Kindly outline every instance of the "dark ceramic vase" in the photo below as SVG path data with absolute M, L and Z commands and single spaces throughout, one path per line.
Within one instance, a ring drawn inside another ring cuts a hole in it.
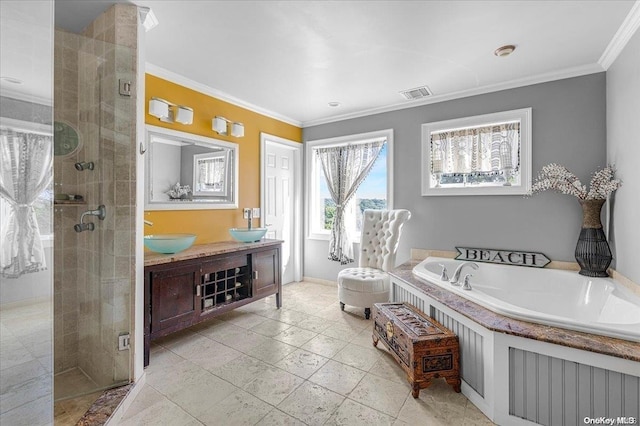
M 575 256 L 580 268 L 579 274 L 591 277 L 608 277 L 607 269 L 612 260 L 612 256 L 602 225 L 600 217 L 601 209 L 605 201 L 601 199 L 594 200 L 579 200 L 583 211 L 583 221 L 582 226 L 575 251 Z

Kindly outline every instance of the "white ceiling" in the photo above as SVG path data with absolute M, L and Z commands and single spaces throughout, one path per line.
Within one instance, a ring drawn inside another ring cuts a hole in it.
M 249 1 L 133 0 L 136 5 L 151 7 L 160 23 L 146 35 L 146 60 L 151 72 L 165 77 L 179 75 L 192 86 L 211 88 L 210 92 L 296 124 L 309 125 L 517 85 L 602 71 L 607 67 L 601 58 L 628 15 L 639 15 L 633 1 Z M 56 1 L 56 24 L 82 28 L 91 18 L 89 8 L 104 10 L 106 1 Z M 428 100 L 406 101 L 398 92 L 423 85 L 429 86 L 434 95 Z M 517 47 L 512 56 L 500 58 L 493 55 L 494 49 L 506 43 Z M 341 102 L 340 108 L 330 108 L 327 104 L 333 101 Z

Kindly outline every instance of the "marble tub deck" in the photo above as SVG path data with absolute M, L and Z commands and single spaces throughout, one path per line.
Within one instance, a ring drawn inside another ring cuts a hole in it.
M 415 276 L 412 271 L 415 266 L 419 264 L 422 260 L 410 260 L 392 271 L 390 275 L 410 284 L 418 290 L 446 306 L 471 319 L 485 328 L 493 331 L 578 349 L 640 362 L 640 343 L 619 339 L 522 321 L 498 314 L 475 303 Z

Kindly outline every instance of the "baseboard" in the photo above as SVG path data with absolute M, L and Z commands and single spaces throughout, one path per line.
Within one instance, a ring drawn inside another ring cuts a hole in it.
M 337 282 L 335 281 L 320 279 L 318 278 L 306 277 L 307 276 L 303 277 L 303 281 L 319 284 L 333 287 L 337 287 Z

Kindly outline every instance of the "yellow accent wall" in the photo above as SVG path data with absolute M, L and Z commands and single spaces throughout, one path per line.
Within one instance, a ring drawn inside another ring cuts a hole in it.
M 246 226 L 246 222 L 242 217 L 242 207 L 260 207 L 260 133 L 263 132 L 298 142 L 302 141 L 302 129 L 298 127 L 215 98 L 150 74 L 146 74 L 145 105 L 146 111 L 145 122 L 152 125 L 227 141 L 239 144 L 239 209 L 204 210 L 145 211 L 145 219 L 155 223 L 152 227 L 146 227 L 145 234 L 179 233 L 192 233 L 197 235 L 196 244 L 230 240 L 228 228 Z M 192 125 L 185 125 L 178 123 L 166 123 L 148 114 L 148 105 L 151 97 L 159 97 L 173 103 L 188 106 L 194 109 L 194 120 Z M 211 119 L 216 116 L 222 116 L 230 120 L 244 124 L 245 136 L 241 138 L 219 135 L 211 129 Z

